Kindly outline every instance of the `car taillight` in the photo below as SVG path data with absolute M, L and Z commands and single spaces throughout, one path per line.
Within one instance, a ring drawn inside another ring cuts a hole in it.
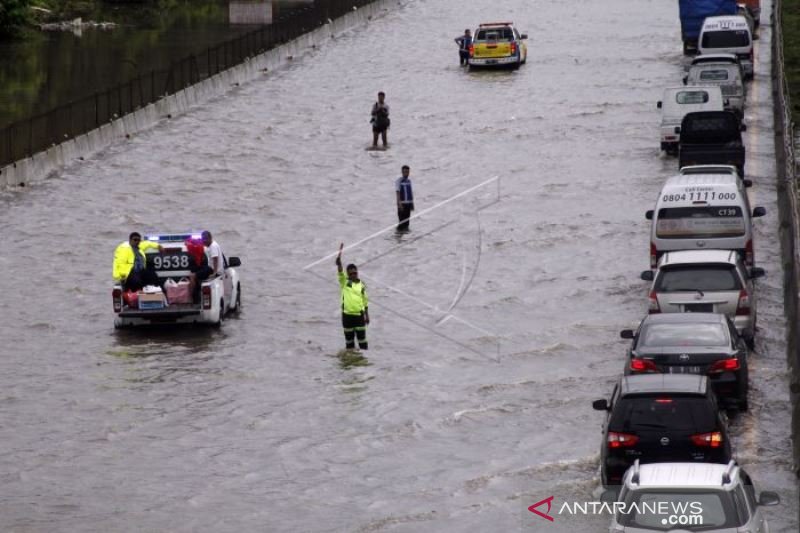
M 655 290 L 652 290 L 649 295 L 649 313 L 652 314 L 660 313 L 660 308 L 657 297 L 657 294 Z
M 631 447 L 637 444 L 639 440 L 639 437 L 635 435 L 609 431 L 607 441 L 609 448 L 614 449 L 618 448 Z
M 113 289 L 112 293 L 113 307 L 115 313 L 121 312 L 122 308 L 122 293 L 121 289 Z
M 206 285 L 202 287 L 202 303 L 203 309 L 211 309 L 211 287 Z
M 750 302 L 749 295 L 746 289 L 741 289 L 740 292 L 736 312 L 736 316 L 748 316 L 750 313 Z
M 474 57 L 474 45 L 471 44 L 468 49 L 470 57 Z
M 754 266 L 754 251 L 752 239 L 751 239 L 746 242 L 745 251 L 745 262 L 747 266 Z
M 517 51 L 517 47 L 516 43 L 512 42 L 510 45 L 511 54 L 514 55 L 515 55 Z
M 729 371 L 737 371 L 740 367 L 739 358 L 729 358 L 714 362 L 711 366 L 708 371 L 709 373 L 713 373 Z
M 657 253 L 657 249 L 654 243 L 652 241 L 650 244 L 650 265 L 651 269 L 653 269 L 657 268 L 657 259 L 658 261 Z
M 652 360 L 646 359 L 632 358 L 630 364 L 630 370 L 634 372 L 658 372 L 658 368 Z
M 692 443 L 696 446 L 703 447 L 718 448 L 722 446 L 723 438 L 720 431 L 694 435 L 690 436 Z

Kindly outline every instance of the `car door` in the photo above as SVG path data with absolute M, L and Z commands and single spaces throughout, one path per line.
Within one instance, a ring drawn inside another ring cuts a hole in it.
M 606 412 L 605 419 L 602 431 L 601 450 L 601 464 L 605 463 L 607 456 L 607 443 L 609 427 L 611 415 L 618 399 L 619 393 L 619 382 L 615 386 L 610 399 L 609 400 L 608 410 Z
M 755 491 L 755 488 L 751 479 L 747 473 L 740 469 L 739 473 L 743 488 L 746 503 L 750 512 L 750 521 L 747 530 L 756 533 L 764 533 L 769 531 L 765 516 L 760 512 Z

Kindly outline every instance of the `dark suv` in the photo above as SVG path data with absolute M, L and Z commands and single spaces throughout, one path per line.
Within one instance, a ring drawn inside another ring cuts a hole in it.
M 635 333 L 631 330 L 621 330 L 621 338 L 633 339 L 625 368 L 625 374 L 649 373 L 692 374 L 707 375 L 716 394 L 725 407 L 746 411 L 748 407 L 748 348 L 728 316 L 718 313 L 691 312 L 687 313 L 657 314 L 646 316 Z
M 716 398 L 705 375 L 653 375 L 624 376 L 615 387 L 610 400 L 597 400 L 593 402 L 593 409 L 607 411 L 607 415 L 601 448 L 601 479 L 604 486 L 619 485 L 626 470 L 638 459 L 641 463 L 662 462 L 682 462 L 727 463 L 731 458 L 732 452 L 726 424 L 718 409 Z

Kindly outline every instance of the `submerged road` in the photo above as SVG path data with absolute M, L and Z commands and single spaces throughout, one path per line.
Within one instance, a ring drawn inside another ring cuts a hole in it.
M 665 86 L 680 84 L 683 68 L 676 3 L 647 0 L 536 3 L 510 0 L 501 7 L 446 0 L 411 0 L 290 65 L 63 171 L 37 186 L 0 195 L 0 301 L 3 353 L 0 359 L 0 528 L 4 531 L 332 532 L 337 531 L 606 531 L 609 517 L 559 516 L 552 525 L 524 510 L 550 495 L 558 502 L 598 500 L 601 414 L 591 409 L 591 401 L 608 395 L 622 370 L 626 346 L 617 333 L 635 324 L 647 312 L 646 286 L 637 276 L 648 267 L 648 222 L 644 219 L 665 179 L 677 171 L 677 160 L 658 154 L 658 101 Z M 732 420 L 737 456 L 761 490 L 776 490 L 784 502 L 766 511 L 774 532 L 798 531 L 798 496 L 792 471 L 789 400 L 774 162 L 768 12 L 765 4 L 754 79 L 748 88 L 747 175 L 755 184 L 752 193 L 769 214 L 755 222 L 757 261 L 769 274 L 758 283 L 759 333 L 750 363 L 751 411 Z M 244 312 L 217 331 L 117 332 L 112 327 L 110 276 L 112 250 L 131 230 L 176 230 L 210 228 L 227 254 L 242 257 Z M 470 72 L 459 67 L 453 37 L 487 19 L 513 20 L 529 37 L 529 62 L 518 71 Z M 359 263 L 371 300 L 370 350 L 364 360 L 343 360 L 333 253 L 343 241 L 346 261 Z M 410 165 L 420 215 L 409 234 L 396 237 L 393 182 L 404 163 Z M 393 109 L 388 152 L 370 152 L 369 107 L 380 89 Z

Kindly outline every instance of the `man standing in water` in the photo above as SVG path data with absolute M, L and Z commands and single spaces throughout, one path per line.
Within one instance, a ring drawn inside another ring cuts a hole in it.
M 338 272 L 338 278 L 341 290 L 342 324 L 346 341 L 346 349 L 351 350 L 355 348 L 355 340 L 357 336 L 359 348 L 366 351 L 368 347 L 366 335 L 366 326 L 370 322 L 368 310 L 368 299 L 365 286 L 358 277 L 358 271 L 356 265 L 350 264 L 346 267 L 347 274 L 343 273 L 342 258 L 343 243 L 341 243 L 336 261 Z
M 403 175 L 395 181 L 395 185 L 398 219 L 399 222 L 397 228 L 400 232 L 409 230 L 409 226 L 411 213 L 414 209 L 414 200 L 411 181 L 409 177 L 410 169 L 408 165 L 403 165 L 401 169 Z
M 460 65 L 463 66 L 468 65 L 469 55 L 469 49 L 472 44 L 472 38 L 471 33 L 469 29 L 465 29 L 463 35 L 455 38 L 455 42 L 459 45 L 459 49 Z
M 377 148 L 378 138 L 380 134 L 382 140 L 383 148 L 387 148 L 387 131 L 390 125 L 389 112 L 389 106 L 385 102 L 385 92 L 378 92 L 378 101 L 374 103 L 371 113 L 371 121 L 373 133 L 373 143 L 372 148 Z

